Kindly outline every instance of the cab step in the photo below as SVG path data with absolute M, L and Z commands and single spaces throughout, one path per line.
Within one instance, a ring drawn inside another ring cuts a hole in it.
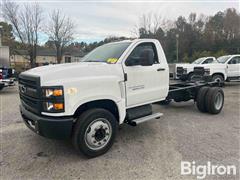
M 163 113 L 157 113 L 153 114 L 139 118 L 128 121 L 126 123 L 130 125 L 135 126 L 139 124 L 150 120 L 157 119 L 159 119 L 162 115 L 163 117 Z

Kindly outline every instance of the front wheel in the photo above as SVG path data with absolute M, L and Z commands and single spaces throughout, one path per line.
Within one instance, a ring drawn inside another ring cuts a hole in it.
M 224 81 L 224 79 L 222 75 L 216 74 L 212 76 L 212 81 L 215 82 L 223 83 Z
M 194 75 L 194 73 L 189 73 L 188 78 L 187 76 L 188 80 L 189 81 L 193 81 Z
M 76 149 L 76 150 L 81 152 L 85 155 L 89 157 L 95 157 L 103 154 L 107 152 L 111 147 L 114 141 L 116 134 L 116 132 L 118 125 L 116 118 L 114 117 L 112 113 L 104 109 L 96 108 L 97 109 L 92 109 L 88 110 L 81 115 L 78 119 L 76 125 L 75 124 L 72 140 L 73 140 L 73 144 Z

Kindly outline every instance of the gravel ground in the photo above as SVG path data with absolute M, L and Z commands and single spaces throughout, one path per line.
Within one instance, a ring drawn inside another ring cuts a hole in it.
M 161 180 L 168 179 L 174 180 L 181 179 L 196 179 L 196 176 L 180 176 L 180 165 L 181 161 L 194 161 L 198 164 L 206 164 L 209 160 L 213 164 L 236 165 L 238 171 L 236 176 L 207 176 L 206 179 L 239 179 L 240 157 L 240 83 L 228 83 L 224 89 L 225 95 L 225 103 L 223 111 L 217 115 L 204 114 L 199 112 L 192 101 L 181 103 L 172 103 L 168 106 L 153 105 L 154 111 L 165 113 L 161 119 L 144 123 L 136 127 L 132 127 L 127 125 L 122 125 L 118 133 L 115 143 L 108 153 L 99 157 L 92 159 L 88 159 L 80 154 L 76 153 L 69 141 L 61 141 L 46 139 L 35 134 L 25 126 L 21 119 L 18 107 L 19 103 L 19 99 L 17 87 L 7 88 L 0 92 L 1 148 L 1 157 L 0 161 L 1 175 L 0 179 L 108 179 L 157 179 Z

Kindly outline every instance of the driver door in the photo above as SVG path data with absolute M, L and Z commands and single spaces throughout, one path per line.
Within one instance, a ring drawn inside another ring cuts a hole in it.
M 128 108 L 136 106 L 151 103 L 149 102 L 165 99 L 168 88 L 168 73 L 165 71 L 169 70 L 164 65 L 159 63 L 158 55 L 157 52 L 156 47 L 154 43 L 141 43 L 135 47 L 129 56 L 126 60 L 124 66 L 124 71 L 127 76 L 127 81 L 125 82 L 126 90 L 126 103 Z M 148 53 L 147 57 L 143 57 L 146 52 Z M 146 61 L 151 61 L 154 63 L 146 63 Z M 150 59 L 153 58 L 153 60 Z
M 234 57 L 228 62 L 227 67 L 227 76 L 230 77 L 239 77 L 240 75 L 240 56 L 236 56 Z

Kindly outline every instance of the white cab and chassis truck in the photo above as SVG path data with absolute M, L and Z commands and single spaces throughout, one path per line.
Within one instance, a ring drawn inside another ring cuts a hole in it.
M 182 66 L 177 66 L 176 71 L 177 77 L 181 79 L 182 80 L 194 80 L 195 75 L 194 70 L 203 67 L 205 72 L 205 76 L 207 76 L 212 79 L 210 80 L 213 81 L 217 81 L 221 82 L 228 81 L 239 81 L 240 79 L 240 54 L 237 54 L 233 55 L 227 55 L 217 58 L 217 61 L 215 61 L 211 63 L 199 63 L 191 64 L 194 66 L 190 68 L 188 67 L 190 64 L 186 64 L 185 66 L 181 67 Z M 192 71 L 190 72 L 186 69 L 191 69 Z
M 218 63 L 216 64 L 206 64 L 195 66 L 198 67 L 203 67 L 206 75 L 211 77 L 212 79 L 212 81 L 217 81 L 221 82 L 228 81 L 239 81 L 240 79 L 240 54 L 236 54 L 234 55 L 227 55 L 217 58 Z
M 195 100 L 200 111 L 214 114 L 218 114 L 222 109 L 224 101 L 224 95 L 222 89 L 215 86 L 217 82 L 178 83 L 169 85 L 169 71 L 167 62 L 163 51 L 159 41 L 152 39 L 138 39 L 131 41 L 123 41 L 106 44 L 97 48 L 91 52 L 84 58 L 82 62 L 76 63 L 44 66 L 29 70 L 20 74 L 19 79 L 19 90 L 21 102 L 20 109 L 24 122 L 31 130 L 44 137 L 61 139 L 66 138 L 71 138 L 74 146 L 77 150 L 90 157 L 94 157 L 105 153 L 112 146 L 119 124 L 126 123 L 133 126 L 152 119 L 157 119 L 161 117 L 162 113 L 152 111 L 152 103 L 161 102 L 168 102 L 171 100 L 178 102 L 182 101 Z
M 214 57 L 202 57 L 200 58 L 199 58 L 192 62 L 191 64 L 187 63 L 180 64 L 176 64 L 175 69 L 175 77 L 176 79 L 187 80 L 191 80 L 193 78 L 194 74 L 194 67 L 198 65 L 209 64 L 213 63 L 217 63 L 216 58 Z

